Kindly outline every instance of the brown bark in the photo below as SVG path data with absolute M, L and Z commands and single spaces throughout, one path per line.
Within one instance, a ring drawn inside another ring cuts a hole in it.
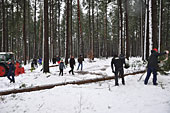
M 81 24 L 80 13 L 80 7 L 79 0 L 77 1 L 78 3 L 78 20 L 79 24 L 80 36 L 80 51 L 81 49 L 80 53 L 84 58 L 84 54 L 83 41 L 83 37 Z
M 129 32 L 128 25 L 128 0 L 126 0 L 125 4 L 126 14 L 126 58 L 129 59 L 130 52 L 129 51 L 129 35 L 128 32 L 129 34 L 128 30 Z
M 26 0 L 24 0 L 24 5 L 23 18 L 24 18 L 23 21 L 23 39 L 24 43 L 23 41 L 24 45 L 24 65 L 26 65 L 27 49 L 26 40 L 26 29 L 25 31 L 26 27 Z
M 5 45 L 6 41 L 6 30 L 5 27 L 6 29 L 5 24 L 6 23 L 5 19 L 6 21 L 5 16 L 5 7 L 4 0 L 2 0 L 2 51 L 5 52 L 6 44 Z
M 67 23 L 67 28 L 65 29 L 67 29 L 66 33 L 67 31 L 66 42 L 66 47 L 65 52 L 66 50 L 65 54 L 66 52 L 65 58 L 66 56 L 65 61 L 66 66 L 68 64 L 69 52 L 69 40 L 70 38 L 69 31 L 70 33 L 69 28 L 69 0 L 67 0 L 67 19 L 66 17 Z
M 34 2 L 35 7 L 34 5 L 34 56 L 33 54 L 34 58 L 37 57 L 37 42 L 36 29 L 36 0 Z
M 158 48 L 158 41 L 157 34 L 158 30 L 157 25 L 157 5 L 156 4 L 157 0 L 153 0 L 151 1 L 152 3 L 152 38 L 153 44 L 153 48 Z
M 45 73 L 49 72 L 49 51 L 48 36 L 48 0 L 44 0 L 44 53 L 43 57 L 44 55 L 43 59 L 44 63 L 43 61 L 43 72 Z

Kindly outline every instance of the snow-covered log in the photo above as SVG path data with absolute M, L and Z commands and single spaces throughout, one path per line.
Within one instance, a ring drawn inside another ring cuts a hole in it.
M 48 89 L 55 88 L 53 87 L 67 85 L 71 84 L 75 85 L 73 84 L 79 85 L 84 84 L 97 82 L 101 81 L 110 80 L 116 78 L 113 76 L 106 76 L 104 77 L 97 78 L 91 79 L 82 80 L 74 81 L 67 82 L 52 84 L 44 85 L 31 87 L 19 89 L 15 89 L 2 91 L 0 92 L 0 96 L 5 95 L 20 93 L 27 92 L 36 91 Z M 131 73 L 125 74 L 124 74 L 125 76 L 132 75 L 140 74 L 145 72 L 145 70 L 141 71 Z

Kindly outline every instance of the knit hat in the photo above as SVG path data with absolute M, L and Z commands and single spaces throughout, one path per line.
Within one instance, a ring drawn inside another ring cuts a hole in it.
M 158 52 L 157 48 L 152 49 L 157 52 Z

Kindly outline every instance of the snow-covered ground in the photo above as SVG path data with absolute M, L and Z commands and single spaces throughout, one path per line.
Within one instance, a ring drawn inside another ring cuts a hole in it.
M 167 76 L 158 74 L 158 80 L 159 86 L 152 86 L 152 77 L 151 77 L 148 85 L 146 87 L 143 83 L 145 76 L 145 74 L 140 82 L 138 80 L 142 74 L 136 75 L 130 75 L 125 77 L 126 85 L 121 85 L 121 79 L 119 79 L 120 86 L 114 86 L 114 80 L 104 81 L 95 83 L 80 85 L 74 85 L 58 86 L 54 88 L 38 91 L 22 93 L 6 95 L 7 96 L 0 96 L 0 113 L 170 113 L 170 75 Z M 42 66 L 38 68 L 32 72 L 30 70 L 30 65 L 25 66 L 26 73 L 15 77 L 16 83 L 9 83 L 9 80 L 5 77 L 0 77 L 0 91 L 2 91 L 16 88 L 32 87 L 30 86 L 44 85 L 58 83 L 69 81 L 73 81 L 87 79 L 91 78 L 102 77 L 102 75 L 84 74 L 78 74 L 76 68 L 77 70 L 78 62 L 75 67 L 75 75 L 68 74 L 70 67 L 68 66 L 64 71 L 64 76 L 58 76 L 59 72 L 58 67 L 50 67 L 50 73 L 44 74 L 41 70 Z M 95 62 L 89 63 L 87 58 L 85 60 L 83 70 L 84 71 L 103 74 L 103 76 L 110 76 L 114 75 L 111 70 L 110 64 L 111 62 L 111 58 L 107 59 L 95 59 Z M 140 58 L 130 58 L 129 64 L 131 68 L 125 69 L 125 73 L 135 72 L 146 69 Z

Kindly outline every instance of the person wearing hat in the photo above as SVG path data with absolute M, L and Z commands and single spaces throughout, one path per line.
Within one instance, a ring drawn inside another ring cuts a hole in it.
M 7 61 L 10 63 L 8 64 L 9 68 L 9 70 L 7 74 L 7 78 L 10 80 L 10 84 L 11 82 L 15 83 L 15 77 L 14 79 L 15 73 L 14 61 L 12 61 L 11 59 Z M 9 77 L 12 76 L 12 78 Z
M 144 81 L 144 83 L 146 86 L 150 77 L 151 73 L 153 73 L 153 85 L 158 85 L 157 80 L 157 75 L 158 61 L 158 56 L 163 56 L 161 55 L 169 54 L 169 52 L 167 49 L 166 51 L 162 53 L 158 53 L 158 51 L 155 47 L 152 51 L 151 49 L 151 55 L 149 56 L 147 68 L 147 75 Z

